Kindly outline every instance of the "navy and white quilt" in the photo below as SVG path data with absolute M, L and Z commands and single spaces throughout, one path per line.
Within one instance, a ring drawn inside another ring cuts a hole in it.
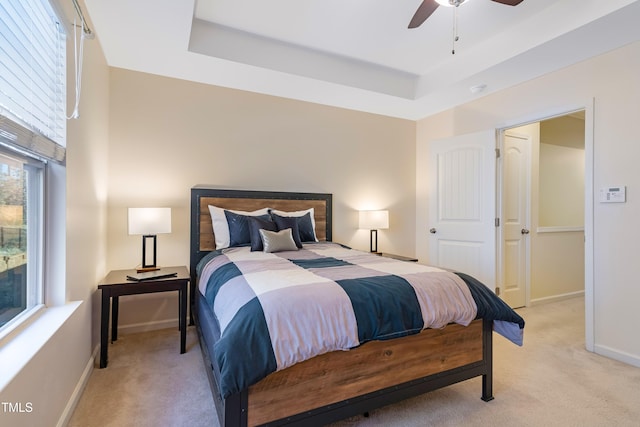
M 465 326 L 478 317 L 494 320 L 494 329 L 521 346 L 524 320 L 483 285 L 471 277 L 415 263 L 400 261 L 350 249 L 334 243 L 324 242 L 305 245 L 301 250 L 275 253 L 251 252 L 249 247 L 236 247 L 214 252 L 211 259 L 200 270 L 199 288 L 218 320 L 221 333 L 212 355 L 220 370 L 220 392 L 224 398 L 246 388 L 272 373 L 326 352 L 351 349 L 371 340 L 385 340 L 417 333 L 426 328 L 443 328 L 449 323 L 457 323 Z

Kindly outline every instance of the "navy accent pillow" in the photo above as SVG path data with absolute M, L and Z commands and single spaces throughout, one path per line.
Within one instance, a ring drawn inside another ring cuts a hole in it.
M 242 215 L 226 210 L 224 212 L 228 223 L 230 239 L 229 247 L 247 245 L 251 243 L 249 220 L 253 216 Z M 258 216 L 256 218 L 268 219 L 271 217 L 267 214 Z
M 301 217 L 297 217 L 298 221 L 298 226 L 299 230 L 300 238 L 302 242 L 315 242 L 316 240 L 315 232 L 314 230 L 310 211 Z
M 259 230 L 262 229 L 270 231 L 278 231 L 277 225 L 272 221 L 270 215 L 263 215 L 255 217 L 248 217 L 251 247 L 251 251 L 262 251 L 264 247 L 262 239 Z
M 273 217 L 275 222 L 275 217 L 286 218 L 295 218 L 298 225 L 298 230 L 301 243 L 302 242 L 316 242 L 316 237 L 310 212 L 308 212 L 302 216 L 296 216 L 298 217 L 290 216 L 281 216 L 271 211 L 270 212 L 271 216 Z
M 272 213 L 271 215 L 274 221 L 277 226 L 277 231 L 283 230 L 291 227 L 293 239 L 295 243 L 297 248 L 302 248 L 302 243 L 299 231 L 298 218 L 296 217 L 288 217 L 282 216 Z

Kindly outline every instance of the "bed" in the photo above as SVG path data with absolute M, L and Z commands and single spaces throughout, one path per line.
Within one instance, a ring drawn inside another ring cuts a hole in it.
M 373 298 L 368 294 L 363 297 L 350 289 L 362 289 L 360 285 L 351 287 L 353 272 L 380 268 L 396 277 L 396 272 L 413 272 L 427 267 L 352 250 L 332 241 L 332 194 L 230 190 L 197 186 L 191 189 L 191 313 L 197 329 L 206 370 L 221 426 L 290 425 L 323 425 L 416 395 L 475 377 L 482 376 L 481 399 L 492 400 L 492 332 L 496 330 L 521 346 L 524 321 L 482 285 L 470 276 L 436 271 L 434 275 L 452 282 L 463 300 L 457 316 L 464 320 L 416 330 L 420 315 L 408 316 L 401 333 L 374 324 L 372 332 L 363 325 L 366 314 L 359 317 L 349 338 L 341 338 L 338 347 L 325 346 L 318 350 L 300 341 L 316 335 L 304 331 L 288 341 L 296 343 L 295 349 L 284 349 L 279 340 L 269 338 L 270 328 L 288 307 L 306 305 L 302 300 L 268 309 L 264 302 L 253 305 L 286 280 L 270 276 L 278 269 L 296 270 L 308 283 L 320 280 L 334 290 L 311 294 L 314 301 L 336 292 L 333 308 L 345 305 L 344 313 L 324 315 L 323 319 L 350 318 L 349 306 L 358 313 L 358 301 Z M 260 218 L 282 220 L 281 227 L 260 230 L 259 247 L 250 247 L 257 242 L 233 245 L 238 225 L 254 225 L 252 233 L 263 227 Z M 269 292 L 252 299 L 228 293 L 226 289 L 255 287 L 258 275 L 269 283 Z M 297 289 L 310 289 L 314 286 L 298 286 L 285 289 L 274 301 L 295 300 Z M 317 321 L 297 318 L 289 327 L 294 335 L 305 324 L 317 325 Z M 214 235 L 214 222 L 219 231 L 222 212 L 232 236 Z M 309 226 L 310 215 L 314 236 L 302 243 L 292 238 L 295 231 L 299 238 Z M 247 326 L 254 323 L 265 329 L 268 337 L 263 339 Z M 465 302 L 470 294 L 478 310 L 470 314 Z M 250 365 L 240 365 L 241 355 L 250 353 Z M 248 313 L 254 321 L 239 321 L 240 313 Z M 241 331 L 241 338 L 229 338 L 234 329 Z M 377 272 L 367 282 L 378 286 Z M 427 304 L 418 298 L 423 313 Z M 406 307 L 398 307 L 401 313 L 410 312 Z M 247 211 L 257 218 L 247 219 Z M 242 275 L 228 272 L 244 270 Z M 216 245 L 232 247 L 219 250 Z M 321 330 L 332 328 L 323 324 Z M 254 314 L 256 306 L 261 316 Z

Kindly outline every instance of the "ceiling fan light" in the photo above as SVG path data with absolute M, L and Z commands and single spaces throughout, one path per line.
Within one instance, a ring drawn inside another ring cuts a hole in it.
M 447 7 L 457 7 L 464 3 L 467 0 L 435 0 L 439 5 Z

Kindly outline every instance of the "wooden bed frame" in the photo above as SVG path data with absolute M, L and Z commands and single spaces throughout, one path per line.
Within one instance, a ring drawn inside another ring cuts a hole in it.
M 224 190 L 198 186 L 191 189 L 191 313 L 194 314 L 205 365 L 221 426 L 230 427 L 265 425 L 294 425 L 307 426 L 322 425 L 351 416 L 365 413 L 375 408 L 482 375 L 482 400 L 492 400 L 492 323 L 478 318 L 467 327 L 452 324 L 441 330 L 428 329 L 418 334 L 392 340 L 370 342 L 347 352 L 340 351 L 328 353 L 276 372 L 248 388 L 225 399 L 221 398 L 216 380 L 215 366 L 210 356 L 199 324 L 195 298 L 199 293 L 197 289 L 196 264 L 215 247 L 214 238 L 208 204 L 224 208 L 249 211 L 264 207 L 291 211 L 314 207 L 317 234 L 319 239 L 331 241 L 332 194 Z

